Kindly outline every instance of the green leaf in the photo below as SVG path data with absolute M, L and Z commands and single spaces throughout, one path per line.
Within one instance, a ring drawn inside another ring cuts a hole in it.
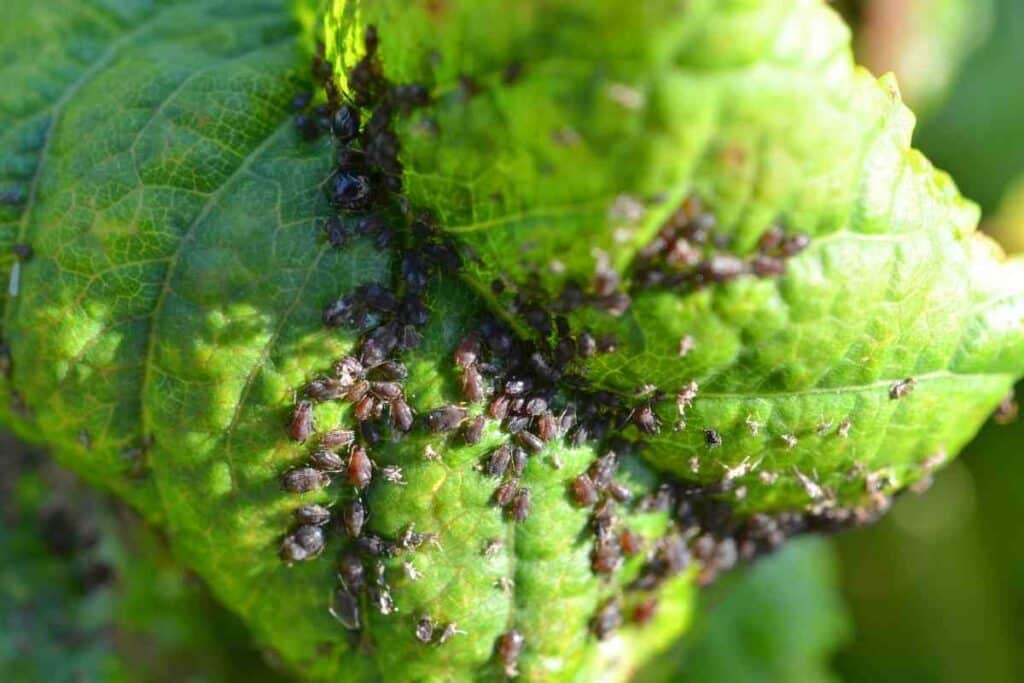
M 16 92 L 0 105 L 0 172 L 25 200 L 4 209 L 3 243 L 32 245 L 32 260 L 3 263 L 15 293 L 4 301 L 3 336 L 12 357 L 4 413 L 21 435 L 51 443 L 62 462 L 123 496 L 168 531 L 177 553 L 288 664 L 311 679 L 499 679 L 496 643 L 513 626 L 527 637 L 519 668 L 531 680 L 622 679 L 680 635 L 689 624 L 697 566 L 664 583 L 654 622 L 600 642 L 589 632 L 595 610 L 638 576 L 646 558 L 636 554 L 608 581 L 593 575 L 589 512 L 572 504 L 569 484 L 595 459 L 597 445 L 553 442 L 527 464 L 521 483 L 532 491 L 532 514 L 516 525 L 491 501 L 496 482 L 478 470 L 482 457 L 509 436 L 490 423 L 478 445 L 421 430 L 373 448 L 377 467 L 401 465 L 405 486 L 377 478 L 365 494 L 371 532 L 394 538 L 413 525 L 439 542 L 382 563 L 399 612 L 383 616 L 363 602 L 366 629 L 349 634 L 327 613 L 346 540 L 332 534 L 324 558 L 288 567 L 275 554 L 300 501 L 345 504 L 353 494 L 336 487 L 297 498 L 280 491 L 280 474 L 305 462 L 312 447 L 287 440 L 288 415 L 305 384 L 355 348 L 358 330 L 322 328 L 321 309 L 365 284 L 392 285 L 398 253 L 358 237 L 340 251 L 322 242 L 318 221 L 331 213 L 321 190 L 333 166 L 333 144 L 298 140 L 289 101 L 304 84 L 298 24 L 279 1 L 193 2 L 15 4 L 0 36 L 11 52 L 3 73 Z M 1020 272 L 971 235 L 976 215 L 945 178 L 907 148 L 910 122 L 890 84 L 878 84 L 851 66 L 845 29 L 829 11 L 810 1 L 649 3 L 628 14 L 612 2 L 388 2 L 332 4 L 322 30 L 332 62 L 352 67 L 368 23 L 379 26 L 383 72 L 395 83 L 424 82 L 434 103 L 396 122 L 408 204 L 431 211 L 467 258 L 462 273 L 441 272 L 424 297 L 431 316 L 420 349 L 406 353 L 405 397 L 419 414 L 462 399 L 452 351 L 490 312 L 524 332 L 523 318 L 507 307 L 517 291 L 545 306 L 570 277 L 589 283 L 598 247 L 628 283 L 638 252 L 691 190 L 704 197 L 735 251 L 745 254 L 777 216 L 814 239 L 779 280 L 743 279 L 697 292 L 634 290 L 631 310 L 617 318 L 587 307 L 571 313 L 569 325 L 618 335 L 619 349 L 576 364 L 592 385 L 631 399 L 639 384 L 654 383 L 670 395 L 691 378 L 702 384 L 685 431 L 672 432 L 674 401 L 657 405 L 667 428 L 655 439 L 624 431 L 645 446 L 624 458 L 619 479 L 638 498 L 672 473 L 714 482 L 749 456 L 783 477 L 773 486 L 759 484 L 756 473 L 735 481 L 747 510 L 808 508 L 806 476 L 834 489 L 838 505 L 859 504 L 865 482 L 844 479 L 856 461 L 897 488 L 921 473 L 916 463 L 942 445 L 953 454 L 1022 370 Z M 654 540 L 674 524 L 665 513 L 622 507 L 622 521 Z M 445 644 L 420 645 L 413 635 L 421 616 L 463 630 Z M 315 407 L 317 429 L 353 425 L 351 406 L 325 402 Z M 889 385 L 911 374 L 920 380 L 911 396 L 891 402 Z M 635 225 L 621 224 L 624 196 L 649 204 Z M 826 420 L 836 429 L 847 416 L 854 422 L 848 438 L 810 436 Z M 700 428 L 718 428 L 725 444 L 709 453 Z M 677 345 L 683 333 L 695 336 L 697 350 L 680 360 Z M 765 423 L 756 442 L 748 434 L 746 415 Z M 518 60 L 525 69 L 514 83 L 502 75 Z M 791 432 L 801 444 L 786 451 L 777 438 Z M 300 23 L 321 33 L 305 5 Z M 483 546 L 500 537 L 502 549 L 484 557 Z M 642 595 L 623 596 L 627 616 Z M 509 286 L 500 296 L 490 286 L 498 276 Z
M 961 198 L 951 180 L 909 147 L 913 121 L 890 78 L 877 81 L 850 61 L 847 29 L 816 1 L 733 2 L 649 3 L 625 16 L 612 3 L 572 2 L 516 13 L 520 4 L 496 0 L 407 10 L 398 2 L 337 2 L 325 25 L 328 45 L 341 69 L 352 69 L 365 25 L 379 27 L 384 67 L 395 81 L 427 84 L 436 102 L 407 123 L 402 137 L 407 191 L 417 204 L 434 208 L 448 232 L 478 257 L 465 276 L 482 293 L 495 278 L 511 286 L 491 304 L 514 315 L 517 294 L 550 306 L 571 280 L 589 290 L 602 251 L 633 301 L 621 316 L 587 305 L 569 314 L 572 330 L 616 337 L 617 350 L 585 360 L 579 368 L 596 386 L 630 397 L 653 385 L 666 397 L 656 408 L 665 426 L 677 422 L 676 392 L 693 380 L 701 387 L 683 430 L 662 430 L 644 454 L 656 468 L 710 483 L 744 463 L 760 467 L 735 480 L 744 510 L 782 509 L 822 502 L 809 495 L 806 476 L 842 505 L 864 504 L 867 477 L 893 492 L 924 475 L 938 453 L 956 454 L 1024 370 L 1024 271 L 1019 260 L 1006 262 L 996 246 L 975 233 L 978 209 Z M 752 255 L 760 236 L 776 221 L 812 242 L 778 278 L 743 277 L 722 286 L 651 288 L 636 280 L 639 251 L 691 192 L 708 204 L 730 253 Z M 917 381 L 912 395 L 891 401 L 892 385 L 907 378 Z M 478 36 L 496 15 L 510 16 L 499 35 Z M 705 446 L 704 428 L 717 429 L 725 443 L 713 452 Z M 470 98 L 461 77 L 469 74 L 483 91 Z M 514 84 L 502 83 L 508 65 L 523 67 Z M 629 197 L 640 215 L 631 222 L 620 210 Z M 680 340 L 690 335 L 695 350 L 680 358 Z M 771 488 L 758 483 L 765 472 L 779 479 Z M 848 438 L 838 434 L 848 420 Z

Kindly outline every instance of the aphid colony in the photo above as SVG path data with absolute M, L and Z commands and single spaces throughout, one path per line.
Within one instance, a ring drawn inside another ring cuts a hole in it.
M 742 258 L 726 251 L 727 242 L 715 235 L 717 221 L 714 214 L 706 210 L 700 200 L 692 196 L 685 200 L 677 211 L 670 216 L 654 239 L 639 252 L 634 265 L 633 286 L 640 289 L 659 287 L 681 287 L 697 289 L 716 283 L 728 282 L 744 275 L 766 278 L 782 276 L 786 271 L 787 260 L 803 251 L 810 243 L 809 237 L 801 233 L 786 235 L 782 228 L 776 225 L 765 231 L 759 240 L 757 253 L 747 258 Z
M 497 424 L 508 439 L 485 454 L 477 469 L 495 481 L 492 500 L 513 524 L 527 521 L 534 504 L 526 472 L 533 458 L 557 470 L 563 468 L 551 443 L 561 439 L 571 448 L 595 443 L 602 454 L 583 472 L 566 474 L 567 496 L 588 510 L 593 542 L 591 570 L 609 579 L 623 566 L 625 557 L 643 555 L 643 568 L 638 578 L 600 604 L 590 623 L 595 638 L 606 639 L 626 621 L 643 625 L 655 615 L 660 584 L 697 562 L 701 582 L 707 583 L 738 562 L 778 548 L 790 534 L 865 521 L 863 512 L 824 507 L 821 514 L 794 513 L 737 517 L 721 498 L 740 474 L 728 468 L 718 485 L 698 485 L 663 476 L 660 486 L 641 496 L 614 479 L 622 459 L 636 457 L 644 436 L 658 433 L 663 426 L 654 406 L 662 396 L 656 386 L 644 387 L 631 399 L 595 389 L 571 370 L 573 360 L 615 350 L 615 338 L 596 338 L 586 330 L 573 337 L 563 312 L 589 304 L 620 315 L 630 304 L 606 256 L 597 253 L 594 279 L 587 291 L 570 283 L 555 303 L 545 307 L 517 293 L 515 311 L 541 338 L 533 341 L 518 338 L 496 318 L 488 318 L 458 344 L 453 355 L 463 401 L 415 414 L 404 396 L 408 371 L 399 356 L 420 346 L 428 312 L 422 297 L 434 274 L 459 270 L 461 256 L 443 237 L 429 214 L 413 211 L 400 197 L 402 169 L 391 119 L 430 102 L 429 93 L 419 85 L 395 86 L 385 80 L 376 54 L 377 36 L 372 27 L 365 36 L 365 56 L 348 75 L 352 102 L 343 105 L 328 64 L 318 55 L 313 73 L 327 93 L 327 103 L 296 117 L 296 128 L 308 139 L 330 130 L 337 147 L 337 164 L 324 190 L 338 213 L 322 225 L 327 242 L 340 249 L 358 234 L 395 253 L 394 286 L 365 285 L 325 306 L 322 317 L 324 326 L 355 329 L 360 333 L 353 352 L 336 362 L 332 371 L 308 382 L 287 426 L 290 437 L 311 447 L 306 463 L 283 474 L 281 488 L 295 495 L 320 490 L 339 480 L 347 489 L 332 505 L 306 504 L 294 509 L 294 529 L 284 538 L 278 554 L 288 563 L 314 559 L 323 552 L 331 530 L 349 537 L 338 567 L 338 583 L 329 610 L 346 629 L 362 629 L 367 604 L 384 616 L 397 611 L 383 559 L 441 544 L 437 534 L 416 532 L 411 522 L 397 538 L 387 539 L 366 530 L 371 515 L 364 492 L 376 481 L 384 485 L 404 485 L 401 467 L 375 465 L 372 450 L 387 434 L 396 439 L 413 430 L 457 436 L 464 444 L 480 443 L 488 424 Z M 743 275 L 774 276 L 785 272 L 785 260 L 808 246 L 805 235 L 786 236 L 776 227 L 763 235 L 758 255 L 747 261 L 712 252 L 714 218 L 691 197 L 638 258 L 634 275 L 639 286 L 706 285 Z M 331 400 L 351 403 L 356 428 L 318 431 L 314 419 L 315 405 Z M 438 623 L 426 613 L 417 617 L 409 636 L 424 644 L 442 645 L 463 632 L 456 623 Z M 673 519 L 669 533 L 646 540 L 623 523 L 624 513 L 663 511 Z M 496 639 L 494 655 L 508 677 L 516 676 L 526 637 L 514 627 Z M 680 427 L 699 390 L 694 382 L 676 395 Z M 702 429 L 708 449 L 722 445 L 720 432 L 709 426 Z M 483 539 L 482 556 L 502 551 L 501 539 Z M 408 581 L 423 576 L 408 558 L 401 564 Z M 913 382 L 909 381 L 891 389 L 892 398 L 905 396 Z M 680 357 L 694 349 L 692 336 L 680 339 Z M 511 578 L 497 577 L 494 585 L 511 592 Z M 632 443 L 621 435 L 632 427 L 642 441 Z M 428 445 L 423 457 L 437 460 L 442 456 Z M 310 99 L 299 97 L 298 108 L 306 111 Z M 505 285 L 496 280 L 491 287 L 499 294 Z M 848 420 L 838 430 L 843 437 L 850 429 Z

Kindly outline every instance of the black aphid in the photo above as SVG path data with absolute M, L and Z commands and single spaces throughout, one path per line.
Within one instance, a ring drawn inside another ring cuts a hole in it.
M 336 453 L 332 451 L 324 449 L 317 449 L 310 457 L 310 464 L 315 468 L 323 472 L 333 473 L 342 471 L 345 467 L 345 462 L 343 458 Z
M 359 601 L 355 594 L 346 587 L 341 585 L 335 592 L 332 605 L 329 610 L 332 615 L 337 620 L 347 629 L 352 630 L 357 630 L 361 628 L 361 622 Z
M 907 378 L 897 382 L 890 387 L 889 394 L 890 399 L 897 400 L 905 397 L 912 392 L 917 381 L 912 378 Z
M 361 497 L 357 496 L 342 506 L 342 518 L 346 532 L 351 538 L 360 538 L 366 520 L 367 512 Z
M 463 425 L 462 433 L 466 444 L 473 445 L 477 444 L 482 438 L 484 428 L 486 424 L 486 419 L 482 416 L 477 416 Z
M 12 251 L 21 262 L 28 262 L 34 257 L 34 250 L 31 245 L 23 243 L 17 243 L 12 246 Z
M 721 446 L 724 441 L 718 431 L 712 428 L 708 428 L 704 430 L 704 439 L 705 443 L 708 448 L 715 448 Z
M 349 483 L 354 487 L 358 489 L 364 489 L 370 484 L 372 477 L 372 464 L 366 452 L 362 447 L 357 445 L 351 449 L 347 471 Z
M 333 117 L 331 123 L 332 132 L 339 142 L 346 144 L 352 140 L 359 134 L 360 122 L 360 118 L 359 111 L 355 108 L 348 105 L 341 106 Z
M 344 554 L 339 562 L 339 577 L 343 584 L 354 594 L 362 590 L 365 585 L 365 573 L 362 560 L 354 553 L 351 552 Z
M 414 634 L 418 641 L 424 644 L 428 644 L 433 640 L 434 628 L 434 622 L 430 616 L 422 616 L 415 625 Z
M 439 432 L 450 431 L 454 429 L 466 418 L 467 410 L 459 406 L 451 405 L 435 409 L 426 414 L 425 418 L 428 429 L 433 432 Z
M 320 489 L 326 487 L 331 481 L 329 475 L 310 467 L 302 467 L 288 472 L 282 477 L 281 484 L 283 489 L 291 493 L 304 493 Z
M 372 195 L 372 188 L 369 178 L 363 175 L 353 174 L 345 172 L 338 172 L 331 179 L 328 186 L 328 198 L 334 206 L 342 209 L 355 211 L 365 209 L 369 207 Z
M 311 437 L 314 431 L 313 420 L 313 406 L 311 402 L 303 400 L 299 402 L 293 412 L 290 424 L 289 431 L 291 438 L 297 441 L 304 441 Z
M 517 491 L 511 506 L 511 515 L 516 522 L 523 522 L 528 518 L 532 506 L 530 489 L 524 486 Z
M 518 677 L 519 673 L 518 668 L 518 661 L 524 647 L 525 639 L 521 632 L 515 629 L 511 629 L 503 634 L 499 640 L 497 648 L 498 655 L 504 670 L 505 675 L 510 678 Z
M 328 523 L 331 518 L 331 511 L 322 505 L 314 504 L 308 504 L 297 508 L 294 512 L 295 519 L 301 524 L 308 525 L 323 525 Z
M 331 449 L 344 447 L 349 445 L 354 442 L 355 438 L 354 432 L 343 429 L 337 429 L 322 433 L 319 440 L 322 447 Z
M 322 527 L 315 525 L 302 525 L 292 534 L 286 537 L 282 543 L 279 554 L 282 560 L 289 562 L 305 561 L 317 557 L 323 550 L 325 543 L 325 537 Z
M 494 497 L 495 503 L 502 507 L 506 507 L 512 502 L 516 495 L 519 484 L 518 480 L 512 479 L 504 482 L 495 490 Z
M 607 601 L 599 608 L 592 621 L 592 628 L 595 635 L 599 640 L 606 640 L 622 623 L 621 606 L 617 598 L 612 598 Z
M 391 556 L 395 554 L 396 550 L 395 544 L 376 535 L 372 534 L 364 534 L 358 538 L 358 545 L 363 551 L 372 556 L 376 557 Z

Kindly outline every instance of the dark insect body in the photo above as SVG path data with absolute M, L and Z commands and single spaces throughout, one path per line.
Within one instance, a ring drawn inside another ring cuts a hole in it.
M 281 484 L 283 489 L 291 493 L 305 493 L 323 488 L 330 484 L 331 479 L 327 474 L 310 467 L 304 467 L 289 471 L 282 477 Z
M 351 450 L 347 470 L 349 483 L 354 487 L 358 489 L 364 489 L 371 483 L 373 466 L 365 450 L 359 446 L 354 446 Z
M 323 525 L 328 523 L 331 518 L 331 511 L 322 505 L 314 504 L 308 504 L 302 506 L 294 511 L 294 515 L 296 519 L 300 524 L 311 525 Z
M 514 678 L 519 675 L 518 666 L 518 661 L 522 653 L 525 643 L 525 639 L 522 633 L 515 629 L 510 629 L 499 638 L 497 649 L 498 656 L 504 670 L 505 675 L 510 678 Z
M 304 400 L 298 403 L 293 412 L 292 418 L 290 423 L 289 432 L 292 439 L 300 442 L 305 441 L 311 437 L 314 432 L 313 419 L 313 407 L 311 402 Z

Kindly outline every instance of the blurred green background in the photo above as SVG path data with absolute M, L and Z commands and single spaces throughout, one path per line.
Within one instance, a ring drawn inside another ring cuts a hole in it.
M 749 682 L 898 681 L 1003 683 L 1024 678 L 1024 422 L 1006 426 L 988 425 L 960 459 L 940 474 L 926 496 L 906 494 L 880 524 L 832 539 L 808 538 L 791 543 L 783 552 L 726 578 L 702 595 L 701 613 L 691 635 L 638 675 L 639 681 Z M 84 487 L 68 474 L 47 463 L 45 455 L 0 436 L 0 681 L 283 681 L 272 652 L 252 642 L 240 623 L 214 602 L 201 582 L 171 561 L 164 540 L 145 528 L 131 512 Z M 965 194 L 982 204 L 986 228 L 1010 251 L 1024 251 L 1024 0 L 840 0 L 833 3 L 854 26 L 859 60 L 877 73 L 896 71 L 906 99 L 920 116 L 916 144 L 942 168 L 952 173 Z

